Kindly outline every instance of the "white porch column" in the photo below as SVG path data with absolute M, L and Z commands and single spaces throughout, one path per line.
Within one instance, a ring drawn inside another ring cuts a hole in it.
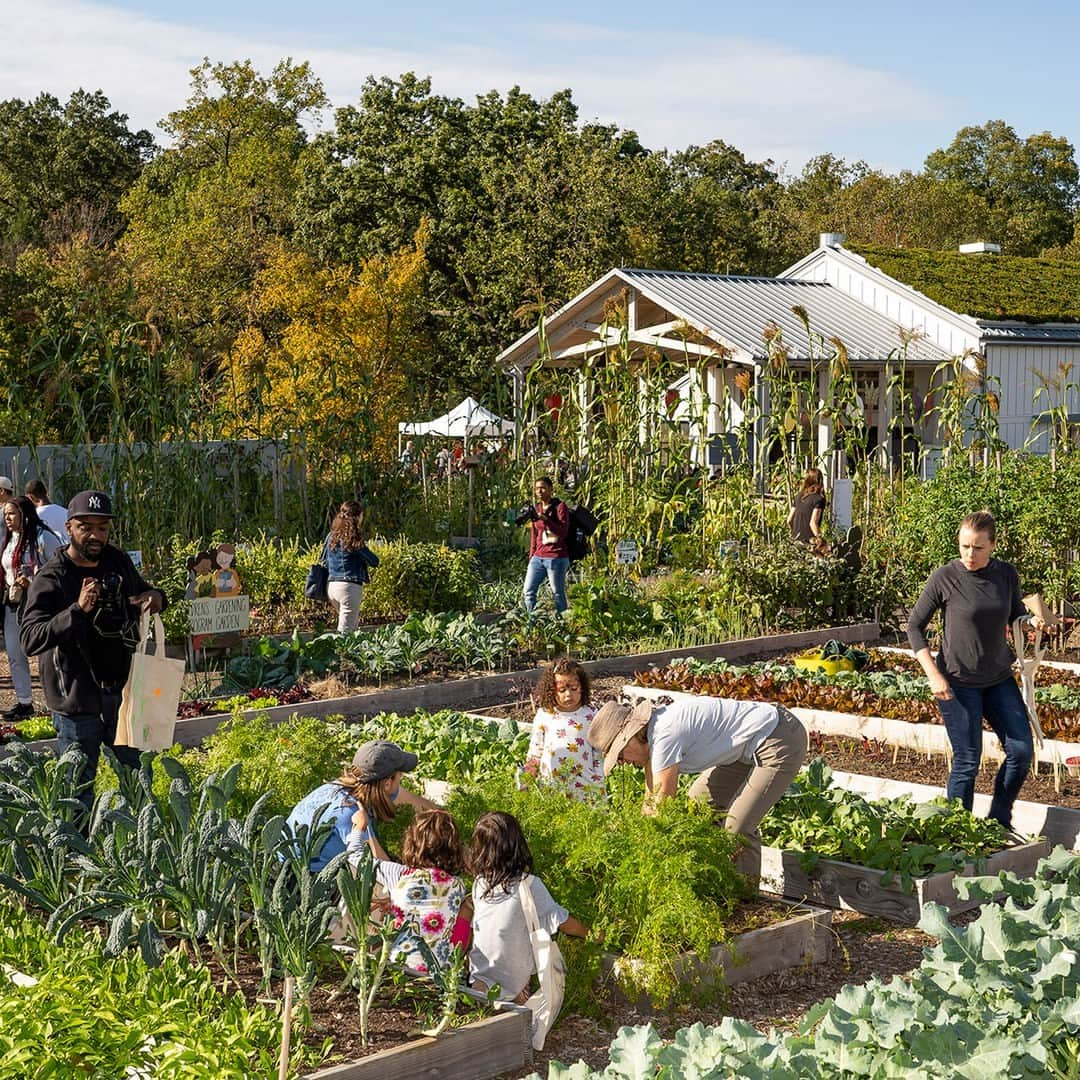
M 827 400 L 829 389 L 830 372 L 827 365 L 823 364 L 818 372 L 818 385 L 817 389 L 818 401 L 815 406 L 817 417 L 816 443 L 817 465 L 826 475 L 831 475 L 829 455 L 833 434 L 833 425 L 831 419 L 821 414 L 819 404 Z
M 878 387 L 878 431 L 879 459 L 882 468 L 888 469 L 892 460 L 892 426 L 894 417 L 892 388 L 893 370 L 891 363 L 887 360 L 879 374 Z

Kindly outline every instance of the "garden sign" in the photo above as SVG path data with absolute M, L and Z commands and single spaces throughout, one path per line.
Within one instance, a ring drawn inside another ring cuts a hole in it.
M 616 543 L 615 551 L 617 564 L 629 564 L 636 563 L 639 559 L 639 550 L 637 540 L 621 540 Z

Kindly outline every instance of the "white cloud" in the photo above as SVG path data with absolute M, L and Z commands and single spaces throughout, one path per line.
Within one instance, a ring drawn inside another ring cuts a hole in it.
M 0 98 L 33 96 L 46 89 L 62 99 L 75 88 L 101 89 L 135 126 L 151 127 L 188 97 L 189 69 L 206 56 L 218 61 L 250 57 L 264 72 L 284 56 L 310 60 L 336 105 L 355 102 L 367 75 L 431 74 L 435 91 L 471 100 L 476 94 L 517 85 L 539 97 L 570 86 L 582 117 L 635 129 L 646 146 L 676 148 L 721 138 L 755 159 L 768 157 L 796 168 L 816 153 L 854 142 L 858 132 L 874 133 L 937 114 L 942 102 L 899 76 L 831 56 L 810 54 L 775 42 L 665 30 L 645 34 L 563 23 L 523 27 L 514 42 L 481 41 L 469 46 L 435 40 L 409 49 L 375 46 L 309 47 L 301 24 L 291 34 L 251 35 L 210 30 L 80 0 L 0 0 Z

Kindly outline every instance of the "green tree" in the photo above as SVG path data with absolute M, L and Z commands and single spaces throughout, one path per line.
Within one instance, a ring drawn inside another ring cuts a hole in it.
M 56 97 L 44 92 L 28 103 L 18 99 L 0 100 L 0 234 L 8 246 L 16 250 L 27 245 L 66 240 L 82 231 L 99 243 L 113 240 L 123 224 L 117 212 L 117 203 L 155 151 L 153 139 L 148 130 L 130 131 L 125 114 L 113 111 L 104 93 L 79 89 L 62 105 Z
M 1074 215 L 1080 198 L 1080 180 L 1073 147 L 1067 139 L 1043 132 L 1020 139 L 1012 127 L 998 119 L 981 126 L 962 128 L 948 147 L 932 152 L 925 161 L 927 175 L 938 180 L 956 182 L 983 199 L 993 215 L 991 222 L 998 235 L 981 238 L 999 240 L 1011 254 L 1035 255 L 1047 247 L 1068 243 L 1072 236 Z
M 268 242 L 291 234 L 298 161 L 307 140 L 301 120 L 327 103 L 324 90 L 307 63 L 280 62 L 269 77 L 260 75 L 248 60 L 228 64 L 205 61 L 192 71 L 192 94 L 184 108 L 171 113 L 162 125 L 176 142 L 146 168 L 121 205 L 131 220 L 122 245 L 146 303 L 164 314 L 199 346 L 220 354 L 240 328 L 249 291 L 264 262 Z

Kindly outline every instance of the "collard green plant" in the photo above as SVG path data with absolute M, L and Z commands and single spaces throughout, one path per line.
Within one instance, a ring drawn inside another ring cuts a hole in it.
M 881 982 L 876 976 L 861 986 L 849 986 L 804 1014 L 796 1034 L 762 1033 L 745 1021 L 727 1018 L 714 1028 L 696 1024 L 665 1043 L 651 1026 L 621 1028 L 610 1049 L 610 1065 L 598 1073 L 582 1062 L 569 1066 L 556 1062 L 549 1066 L 547 1080 L 629 1080 L 646 1077 L 745 1077 L 751 1080 L 841 1080 L 846 1077 L 946 1076 L 974 1080 L 989 1076 L 1026 1078 L 1071 1076 L 1080 1055 L 1080 967 L 1075 960 L 1080 944 L 1080 857 L 1059 848 L 1040 863 L 1033 881 L 1004 872 L 993 878 L 959 878 L 959 894 L 987 901 L 1003 891 L 1008 897 L 1002 906 L 987 902 L 976 921 L 960 927 L 950 924 L 947 910 L 933 903 L 925 907 L 919 929 L 939 939 L 909 978 Z

